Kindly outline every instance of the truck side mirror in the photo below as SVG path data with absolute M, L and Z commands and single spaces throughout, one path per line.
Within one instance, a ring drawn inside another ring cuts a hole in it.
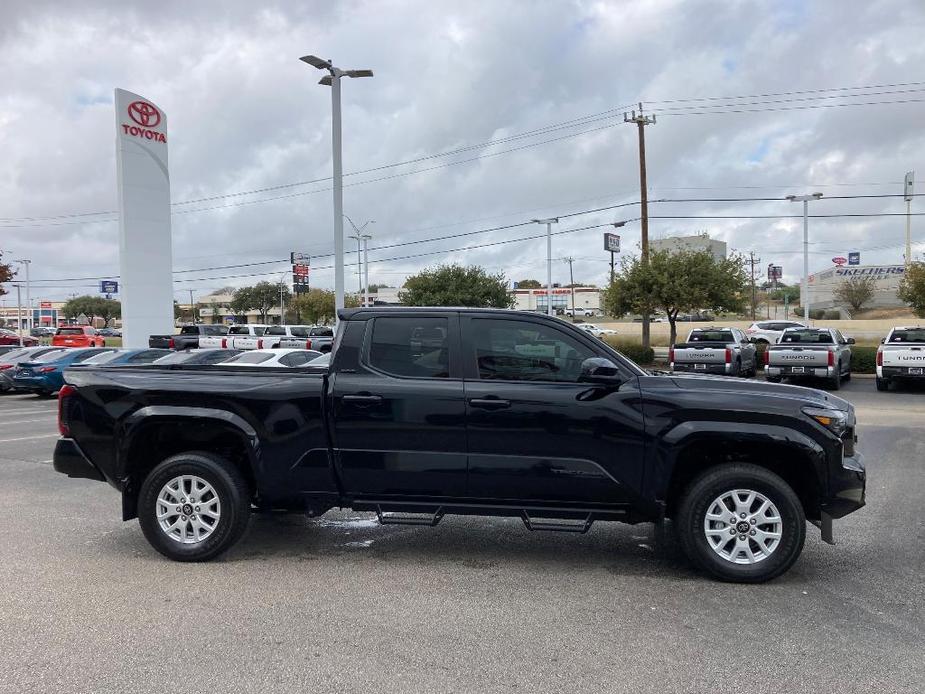
M 881 344 L 885 344 L 886 342 L 886 338 L 881 338 L 880 343 Z
M 856 342 L 854 338 L 850 337 L 846 339 L 846 343 L 849 345 L 853 345 L 857 343 Z
M 608 359 L 599 357 L 592 357 L 583 361 L 581 365 L 581 372 L 579 380 L 582 382 L 599 384 L 604 385 L 620 385 L 623 380 L 616 365 Z

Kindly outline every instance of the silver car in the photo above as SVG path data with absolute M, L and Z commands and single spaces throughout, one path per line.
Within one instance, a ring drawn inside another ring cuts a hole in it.
M 783 331 L 789 328 L 803 328 L 808 327 L 804 324 L 796 321 L 780 320 L 768 320 L 751 323 L 753 324 L 745 330 L 747 337 L 756 344 L 761 343 L 768 345 L 776 344 L 783 333 Z

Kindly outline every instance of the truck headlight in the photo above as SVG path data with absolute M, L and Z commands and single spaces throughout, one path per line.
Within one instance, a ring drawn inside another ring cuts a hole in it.
M 805 407 L 802 412 L 817 422 L 831 431 L 840 438 L 844 434 L 848 427 L 848 420 L 847 413 L 836 409 Z

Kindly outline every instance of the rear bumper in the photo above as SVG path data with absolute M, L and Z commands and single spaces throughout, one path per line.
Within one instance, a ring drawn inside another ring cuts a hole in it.
M 806 366 L 802 367 L 782 366 L 766 366 L 765 371 L 767 376 L 793 378 L 829 378 L 835 376 L 835 367 L 818 367 Z M 793 368 L 803 369 L 802 372 L 794 372 Z
M 13 386 L 15 389 L 29 392 L 53 392 L 59 390 L 63 382 L 63 377 L 59 373 L 56 379 L 49 378 L 48 376 L 18 377 L 13 377 Z
M 693 362 L 687 363 L 681 363 L 673 362 L 670 369 L 675 372 L 686 373 L 728 374 L 730 373 L 731 364 L 723 363 L 697 363 Z
M 53 457 L 53 466 L 56 471 L 66 475 L 71 478 L 78 478 L 105 481 L 105 477 L 99 469 L 87 458 L 74 440 L 69 438 L 62 438 L 57 441 Z
M 921 369 L 922 373 L 909 373 L 909 367 L 901 367 L 881 366 L 877 368 L 877 376 L 886 379 L 892 379 L 896 378 L 922 380 L 925 379 L 925 368 L 921 367 L 910 367 Z

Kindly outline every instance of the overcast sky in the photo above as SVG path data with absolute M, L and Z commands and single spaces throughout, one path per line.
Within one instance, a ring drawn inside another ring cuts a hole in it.
M 344 81 L 344 168 L 347 173 L 464 150 L 346 178 L 345 211 L 358 225 L 371 218 L 370 282 L 398 285 L 411 271 L 445 262 L 477 263 L 510 279 L 545 278 L 545 241 L 498 242 L 541 234 L 535 224 L 441 240 L 429 239 L 639 201 L 637 128 L 623 122 L 624 106 L 640 101 L 659 118 L 646 129 L 650 199 L 768 197 L 816 191 L 833 196 L 901 194 L 903 173 L 917 167 L 925 180 L 925 5 L 914 2 L 557 1 L 191 2 L 39 1 L 0 4 L 0 247 L 6 259 L 31 257 L 40 299 L 94 291 L 95 281 L 64 279 L 118 275 L 113 87 L 145 95 L 163 108 L 169 121 L 174 270 L 177 299 L 265 279 L 278 281 L 291 249 L 313 254 L 313 285 L 333 286 L 332 259 L 330 88 L 316 84 L 321 74 L 297 60 L 308 52 L 333 59 L 343 68 L 372 68 L 375 78 Z M 651 237 L 707 231 L 735 249 L 784 266 L 785 280 L 796 280 L 801 270 L 802 221 L 795 219 L 663 219 L 659 216 L 787 215 L 800 213 L 799 205 L 783 201 L 651 203 Z M 825 199 L 810 206 L 816 214 L 897 213 L 896 217 L 838 217 L 811 220 L 812 270 L 831 266 L 831 257 L 861 250 L 864 263 L 902 263 L 906 207 L 901 198 Z M 575 281 L 604 283 L 608 268 L 600 228 L 555 236 L 553 257 L 574 256 Z M 563 218 L 556 232 L 639 217 L 635 205 Z M 627 253 L 639 243 L 638 221 L 620 230 Z M 568 264 L 554 263 L 554 281 L 568 283 Z M 925 217 L 913 218 L 913 238 L 925 240 Z M 307 181 L 317 182 L 240 195 L 229 195 Z M 356 287 L 355 267 L 348 266 L 347 289 Z

